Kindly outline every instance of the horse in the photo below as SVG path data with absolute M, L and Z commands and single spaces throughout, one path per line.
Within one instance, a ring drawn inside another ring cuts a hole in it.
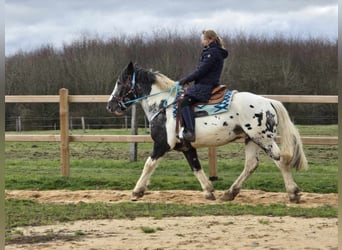
M 256 169 L 259 162 L 259 152 L 261 148 L 275 163 L 282 175 L 287 193 L 290 201 L 300 203 L 300 190 L 292 176 L 291 169 L 302 170 L 307 169 L 307 160 L 303 150 L 302 142 L 298 131 L 290 119 L 287 111 L 281 102 L 263 97 L 249 92 L 237 92 L 233 96 L 228 110 L 220 114 L 196 117 L 195 122 L 196 140 L 192 143 L 184 141 L 176 132 L 177 122 L 174 113 L 177 98 L 182 88 L 178 82 L 171 79 L 158 71 L 147 70 L 137 66 L 130 62 L 122 71 L 116 81 L 113 91 L 108 100 L 106 110 L 116 115 L 123 115 L 132 104 L 140 102 L 150 125 L 150 133 L 153 140 L 153 149 L 146 161 L 141 174 L 132 192 L 131 200 L 136 201 L 143 197 L 150 179 L 160 160 L 168 151 L 174 150 L 181 151 L 184 155 L 203 190 L 205 199 L 215 200 L 214 189 L 212 184 L 201 167 L 197 154 L 197 148 L 204 147 L 220 146 L 242 138 L 245 143 L 245 159 L 244 168 L 240 175 L 228 189 L 224 191 L 221 197 L 221 201 L 232 201 L 238 195 L 243 184 Z M 281 148 L 276 143 L 277 131 L 281 139 Z

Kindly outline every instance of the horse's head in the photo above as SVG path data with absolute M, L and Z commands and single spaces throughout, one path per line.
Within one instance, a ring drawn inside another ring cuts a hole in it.
M 135 87 L 135 70 L 134 66 L 131 61 L 126 68 L 122 71 L 117 80 L 115 84 L 114 90 L 109 98 L 107 106 L 107 111 L 108 111 L 117 115 L 123 115 L 127 109 L 132 103 L 128 102 L 136 98 Z

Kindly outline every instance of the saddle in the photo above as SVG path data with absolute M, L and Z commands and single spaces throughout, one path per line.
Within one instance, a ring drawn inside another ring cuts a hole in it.
M 195 106 L 200 105 L 207 105 L 216 104 L 221 102 L 224 100 L 226 92 L 228 91 L 227 87 L 224 85 L 220 85 L 216 87 L 211 91 L 211 96 L 208 102 L 199 102 L 195 103 L 192 107 L 193 112 L 195 108 Z M 181 113 L 180 108 L 178 108 L 176 116 L 176 134 L 180 133 L 179 132 L 179 123 L 183 124 L 182 116 Z M 180 104 L 184 97 L 185 92 L 184 94 L 181 94 L 177 100 L 177 106 L 180 107 Z
M 225 95 L 227 91 L 227 87 L 224 85 L 220 85 L 216 87 L 211 91 L 211 96 L 208 102 L 198 102 L 193 105 L 193 108 L 198 105 L 205 105 L 212 104 L 216 104 L 223 101 Z M 179 97 L 177 100 L 177 105 L 180 106 L 179 104 L 180 104 L 183 99 L 186 92 L 179 96 Z
M 194 105 L 194 106 L 198 105 L 211 104 L 215 104 L 223 101 L 225 94 L 227 90 L 227 87 L 224 85 L 219 85 L 212 90 L 210 99 L 209 100 L 207 103 L 199 102 L 195 104 Z

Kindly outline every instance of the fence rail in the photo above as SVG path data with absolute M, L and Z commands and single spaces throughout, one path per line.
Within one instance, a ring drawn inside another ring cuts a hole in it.
M 310 95 L 263 95 L 264 97 L 277 100 L 282 102 L 295 103 L 338 103 L 338 96 L 330 95 L 318 95 L 314 96 Z M 5 96 L 5 102 L 8 103 L 59 103 L 60 95 L 45 95 L 47 96 L 39 95 L 12 95 L 10 96 Z M 107 95 L 68 95 L 68 99 L 69 103 L 107 103 L 109 96 Z
M 69 157 L 69 142 L 152 142 L 150 135 L 69 135 L 69 103 L 104 103 L 108 101 L 108 96 L 104 95 L 69 95 L 68 90 L 63 88 L 64 89 L 60 89 L 59 95 L 21 95 L 5 96 L 5 103 L 59 103 L 60 123 L 60 135 L 19 135 L 5 134 L 5 141 L 9 141 L 16 142 L 20 141 L 25 142 L 41 142 L 54 141 L 60 143 L 61 157 L 61 172 L 63 176 L 69 176 L 70 172 Z M 324 95 L 317 96 L 303 95 L 263 95 L 265 97 L 281 101 L 281 102 L 298 103 L 338 103 L 338 96 Z M 338 145 L 338 136 L 334 137 L 301 137 L 304 144 L 321 145 Z M 214 178 L 217 176 L 216 163 L 216 151 L 215 147 L 211 147 L 208 149 L 209 159 L 209 175 Z M 242 140 L 238 140 L 237 142 L 242 142 Z
M 149 143 L 153 142 L 152 138 L 148 135 L 69 135 L 69 141 L 72 142 L 130 142 Z M 46 142 L 50 141 L 61 142 L 61 135 L 28 135 L 30 134 L 22 135 L 17 135 L 5 134 L 5 141 L 20 142 Z M 330 136 L 326 137 L 320 136 L 303 136 L 301 137 L 303 144 L 314 145 L 338 145 L 338 136 Z M 242 139 L 233 141 L 235 142 L 242 143 L 245 141 Z M 277 137 L 277 141 L 280 142 L 280 137 Z

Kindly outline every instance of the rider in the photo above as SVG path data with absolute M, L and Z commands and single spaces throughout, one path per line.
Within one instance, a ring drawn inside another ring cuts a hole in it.
M 179 81 L 181 85 L 194 81 L 194 84 L 187 89 L 184 98 L 181 103 L 181 111 L 184 123 L 183 138 L 187 141 L 191 142 L 195 141 L 195 115 L 192 110 L 191 106 L 198 102 L 208 102 L 210 98 L 212 89 L 218 86 L 220 77 L 223 67 L 224 59 L 228 57 L 228 51 L 224 48 L 222 39 L 212 30 L 204 30 L 202 33 L 202 41 L 203 49 L 200 58 L 199 64 L 195 70 L 186 77 L 183 78 Z

